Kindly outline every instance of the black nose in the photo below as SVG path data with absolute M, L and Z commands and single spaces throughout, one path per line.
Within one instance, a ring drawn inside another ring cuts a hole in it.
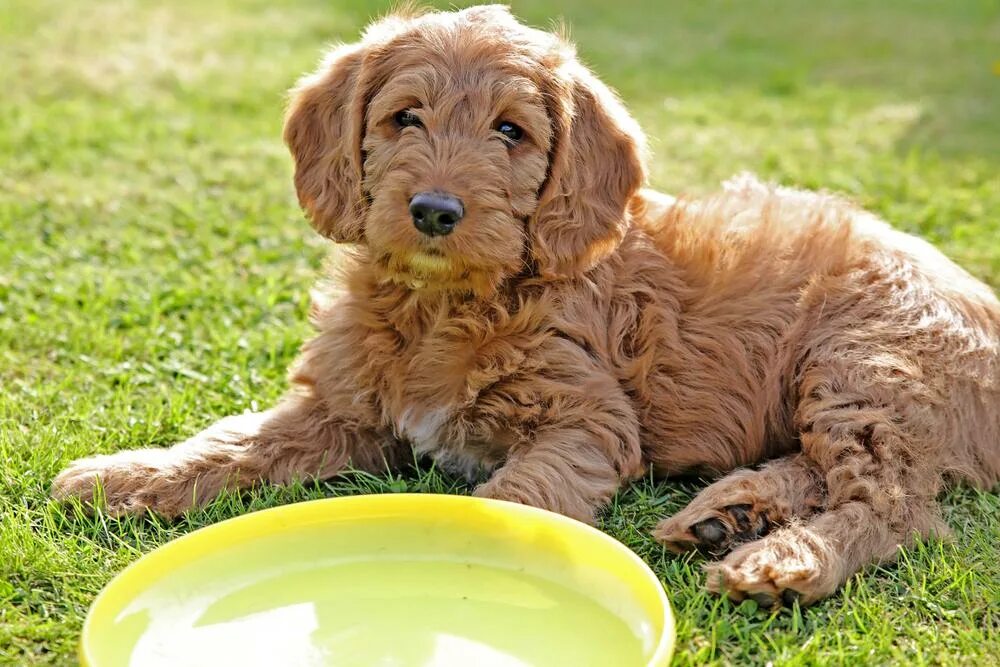
M 461 200 L 451 195 L 438 192 L 422 192 L 414 195 L 410 201 L 409 209 L 415 226 L 421 232 L 430 236 L 442 236 L 451 233 L 464 214 L 464 209 Z

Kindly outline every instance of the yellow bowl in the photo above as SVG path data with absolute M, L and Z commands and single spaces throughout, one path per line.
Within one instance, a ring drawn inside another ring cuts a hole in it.
M 659 667 L 668 664 L 674 641 L 673 618 L 661 583 L 640 558 L 612 538 L 588 526 L 556 514 L 517 504 L 461 496 L 397 494 L 347 497 L 289 505 L 242 516 L 195 531 L 144 556 L 113 579 L 95 600 L 85 621 L 80 647 L 81 662 L 87 667 L 322 665 L 369 667 L 433 666 L 506 667 L 546 666 Z

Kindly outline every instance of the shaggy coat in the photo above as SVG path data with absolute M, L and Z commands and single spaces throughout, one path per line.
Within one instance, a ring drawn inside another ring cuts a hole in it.
M 625 483 L 647 473 L 721 475 L 684 510 L 660 523 L 654 535 L 675 551 L 696 548 L 717 560 L 709 566 L 709 588 L 767 605 L 820 600 L 866 564 L 888 560 L 916 537 L 945 532 L 935 500 L 945 484 L 959 480 L 986 487 L 1000 480 L 1000 305 L 992 292 L 929 246 L 833 196 L 772 187 L 741 176 L 707 199 L 676 199 L 644 190 L 643 135 L 615 96 L 576 60 L 572 49 L 561 37 L 522 26 L 502 7 L 477 7 L 457 12 L 389 17 L 369 27 L 360 43 L 336 48 L 293 92 L 285 127 L 300 202 L 318 233 L 353 247 L 339 266 L 338 293 L 314 307 L 315 338 L 306 343 L 290 374 L 291 390 L 277 408 L 228 418 L 174 448 L 133 450 L 76 461 L 53 482 L 56 497 L 100 498 L 113 513 L 152 511 L 171 517 L 214 498 L 222 489 L 335 475 L 347 466 L 379 472 L 412 459 L 412 450 L 482 482 L 474 493 L 539 506 L 587 521 Z M 461 203 L 451 233 L 424 233 L 409 206 L 417 193 L 436 193 Z

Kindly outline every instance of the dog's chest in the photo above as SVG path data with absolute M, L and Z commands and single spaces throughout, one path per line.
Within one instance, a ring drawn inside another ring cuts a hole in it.
M 466 437 L 456 436 L 453 429 L 448 428 L 449 422 L 456 418 L 457 410 L 445 408 L 425 410 L 418 408 L 406 408 L 394 420 L 393 426 L 397 436 L 409 442 L 415 454 L 432 458 L 438 466 L 451 473 L 473 480 L 496 465 L 497 456 L 491 454 L 491 449 L 485 441 L 471 441 Z
M 509 439 L 502 424 L 485 413 L 481 404 L 489 390 L 518 371 L 525 354 L 512 341 L 497 335 L 474 335 L 468 321 L 444 322 L 399 346 L 383 365 L 378 379 L 379 395 L 384 423 L 400 438 L 410 443 L 417 454 L 430 456 L 446 470 L 472 478 L 496 466 L 505 456 Z

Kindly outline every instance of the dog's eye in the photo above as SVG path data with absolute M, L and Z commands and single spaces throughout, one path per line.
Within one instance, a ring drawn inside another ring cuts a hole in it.
M 394 120 L 399 127 L 421 127 L 422 124 L 420 119 L 412 109 L 407 109 L 397 112 L 394 116 Z
M 517 143 L 523 138 L 524 134 L 523 130 L 517 125 L 508 121 L 500 121 L 496 126 L 496 130 L 512 143 Z

